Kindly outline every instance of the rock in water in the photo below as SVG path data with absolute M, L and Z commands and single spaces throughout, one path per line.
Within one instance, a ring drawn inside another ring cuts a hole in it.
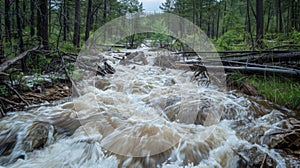
M 95 87 L 102 90 L 107 90 L 110 85 L 111 84 L 109 80 L 105 79 L 100 79 L 102 80 L 97 80 L 95 83 Z
M 241 85 L 240 89 L 242 92 L 248 95 L 253 96 L 258 96 L 258 93 L 255 87 L 251 84 L 247 82 L 245 82 Z
M 54 127 L 48 123 L 36 121 L 37 122 L 33 122 L 31 126 L 28 127 L 26 134 L 22 142 L 23 142 L 23 150 L 27 152 L 34 151 L 32 150 L 37 149 L 45 146 L 48 140 L 53 137 L 54 131 Z

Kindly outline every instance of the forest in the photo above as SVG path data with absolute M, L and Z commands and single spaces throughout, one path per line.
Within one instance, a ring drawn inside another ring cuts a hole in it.
M 21 168 L 34 167 L 218 167 L 261 167 L 297 167 L 300 163 L 300 0 L 165 0 L 161 3 L 151 0 L 161 11 L 153 12 L 146 11 L 141 0 L 0 0 L 0 166 Z M 211 49 L 190 46 L 196 40 Z M 189 36 L 195 26 L 200 31 L 200 36 Z M 135 31 L 139 28 L 148 28 L 155 31 Z M 118 33 L 128 35 L 119 39 Z M 173 27 L 178 36 L 170 33 Z M 105 27 L 105 32 L 98 31 Z M 186 34 L 186 38 L 179 38 Z
M 114 19 L 124 15 L 144 12 L 142 3 L 137 0 L 107 0 L 97 1 L 87 0 L 83 1 L 51 0 L 27 0 L 19 1 L 6 0 L 1 2 L 0 15 L 0 48 L 1 78 L 11 80 L 21 78 L 27 74 L 34 75 L 46 74 L 55 71 L 71 71 L 70 66 L 63 70 L 61 60 L 62 56 L 67 55 L 71 56 L 73 60 L 76 60 L 76 56 L 89 36 L 100 27 Z M 292 51 L 294 52 L 286 55 L 293 55 L 294 60 L 299 61 L 299 53 L 293 54 L 299 49 L 300 39 L 300 3 L 296 0 L 283 1 L 279 0 L 248 0 L 244 1 L 234 0 L 167 0 L 159 6 L 162 12 L 171 13 L 180 16 L 189 20 L 205 32 L 214 44 L 218 51 L 241 51 L 284 50 L 283 52 Z M 279 85 L 283 83 L 282 88 L 288 92 L 298 93 L 291 97 L 272 98 L 274 93 L 267 91 L 258 90 L 269 99 L 274 100 L 278 103 L 296 109 L 300 101 L 297 97 L 299 92 L 297 81 L 296 87 L 286 88 L 291 83 L 295 84 L 295 77 L 286 79 L 282 82 L 278 81 L 277 76 L 270 80 Z M 170 44 L 174 38 L 161 34 L 143 33 L 131 36 L 119 42 L 121 45 L 125 45 L 130 48 L 134 48 L 138 46 L 146 39 L 151 39 L 160 43 L 160 47 L 170 49 L 175 47 L 161 44 Z M 1 96 L 3 100 L 11 95 L 12 90 L 7 87 L 21 89 L 14 84 L 3 84 L 2 82 L 0 89 Z M 264 82 L 257 82 L 261 76 L 251 76 L 246 79 L 257 87 L 267 84 Z M 294 62 L 286 67 L 299 69 L 299 64 Z M 160 29 L 164 29 L 163 24 L 158 22 L 153 24 Z M 244 75 L 234 73 L 232 79 L 239 78 Z M 20 57 L 19 55 L 32 49 L 35 49 Z M 181 51 L 187 52 L 188 49 L 180 48 Z M 8 60 L 14 60 L 13 63 L 4 62 Z M 228 82 L 237 85 L 241 85 L 234 82 Z M 287 63 L 278 62 L 281 65 Z M 267 88 L 271 90 L 275 88 Z

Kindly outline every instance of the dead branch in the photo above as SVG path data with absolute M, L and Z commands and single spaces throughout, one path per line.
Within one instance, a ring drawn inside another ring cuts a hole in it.
M 71 82 L 74 89 L 73 91 L 75 92 L 75 95 L 81 96 L 80 92 L 79 91 L 79 90 L 75 84 L 74 80 L 72 79 L 65 65 L 65 62 L 62 54 L 60 53 L 62 52 L 63 54 L 67 54 L 63 52 L 59 50 L 57 50 L 63 65 L 63 69 L 65 73 L 65 74 L 69 80 Z
M 233 66 L 205 66 L 208 70 L 208 72 L 215 72 L 219 70 L 226 69 L 224 70 L 232 71 L 236 70 L 244 72 L 252 72 L 263 73 L 267 72 L 272 73 L 285 74 L 299 76 L 300 74 L 300 70 L 294 69 L 281 69 L 267 68 L 257 67 L 239 66 L 241 67 Z M 178 64 L 177 62 L 176 66 L 181 67 L 189 67 L 191 68 L 195 65 L 191 64 Z
M 7 87 L 15 93 L 21 101 L 22 101 L 27 105 L 29 105 L 29 103 L 20 95 L 18 91 L 13 88 L 13 87 L 6 83 L 4 83 Z
M 272 65 L 260 64 L 252 63 L 242 62 L 232 61 L 222 60 L 223 63 L 226 64 L 224 63 L 231 65 L 231 66 L 234 65 L 242 65 L 252 67 L 256 67 L 269 68 L 278 69 L 291 70 L 293 71 L 294 69 L 293 68 L 289 68 L 285 67 Z
M 17 56 L 12 59 L 6 61 L 0 65 L 0 72 L 2 72 L 8 69 L 11 65 L 24 58 L 29 54 L 27 53 L 29 53 L 38 49 L 39 47 L 40 46 L 35 46 L 37 47 L 34 47 L 24 52 Z
M 244 62 L 261 63 L 271 63 L 283 61 L 295 61 L 300 60 L 300 51 L 292 51 L 294 52 L 278 53 L 273 53 L 262 55 L 244 56 L 239 56 L 237 55 L 233 57 L 235 58 L 228 58 L 222 57 L 223 60 L 235 61 Z
M 6 115 L 3 109 L 2 108 L 1 104 L 0 107 L 0 118 L 4 117 Z
M 261 165 L 260 168 L 263 168 L 264 166 L 264 164 L 266 160 L 267 154 L 264 154 L 264 157 Z
M 10 104 L 17 106 L 21 105 L 20 104 L 13 101 L 7 99 L 0 96 L 0 100 L 1 100 Z
M 0 72 L 0 75 L 7 76 L 9 76 L 9 74 L 2 72 Z

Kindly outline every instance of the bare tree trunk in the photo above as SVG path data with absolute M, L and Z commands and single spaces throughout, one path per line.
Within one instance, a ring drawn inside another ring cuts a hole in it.
M 35 6 L 36 8 L 35 3 L 36 3 L 35 0 L 30 0 L 30 11 L 31 9 L 30 14 L 30 35 L 32 38 L 35 34 L 35 25 L 34 27 L 35 23 Z
M 296 11 L 297 13 L 296 8 L 296 4 L 295 0 L 289 0 L 291 1 L 290 5 L 291 3 L 291 18 L 290 16 L 291 20 L 291 26 L 292 28 L 296 28 Z
M 263 15 L 263 1 L 261 0 L 256 0 L 256 34 L 257 46 L 260 48 L 262 48 L 263 30 L 263 26 L 264 22 Z
M 212 19 L 211 28 L 211 37 L 215 37 L 215 18 L 213 15 Z
M 103 3 L 103 19 L 102 17 L 104 23 L 105 21 L 106 23 L 107 11 L 107 0 L 104 0 Z
M 281 2 L 280 0 L 276 0 L 276 15 L 277 19 L 276 20 L 277 28 L 277 32 L 282 33 L 283 31 L 282 15 L 281 6 Z
M 220 15 L 221 11 L 220 7 L 218 7 L 217 18 L 217 23 L 216 27 L 217 25 L 216 30 L 216 39 L 220 38 L 219 37 L 219 31 L 220 19 Z
M 224 3 L 224 14 L 223 18 L 222 31 L 222 35 L 227 31 L 225 26 L 223 26 L 227 23 L 225 23 L 226 21 L 225 20 L 227 12 L 227 5 L 225 0 Z
M 22 36 L 22 31 L 23 31 L 22 27 L 21 16 L 20 11 L 19 0 L 15 0 L 16 17 L 17 25 L 18 42 L 18 46 L 20 53 L 24 52 L 24 44 Z M 26 72 L 26 63 L 25 65 L 26 60 L 24 59 L 22 59 L 21 62 L 23 72 Z
M 87 11 L 86 26 L 85 37 L 85 41 L 88 40 L 89 36 L 89 34 L 91 26 L 92 11 L 92 0 L 88 0 L 88 7 Z
M 209 16 L 207 24 L 207 35 L 210 39 L 211 37 L 211 17 Z
M 22 7 L 23 7 L 21 16 L 22 20 L 21 18 L 22 22 L 22 29 L 25 29 L 26 26 L 27 16 L 25 13 L 26 13 L 27 4 L 26 0 L 23 0 L 23 2 Z
M 4 52 L 3 40 L 2 31 L 2 7 L 0 7 L 0 64 L 1 64 L 5 61 Z
M 49 49 L 49 42 L 48 37 L 49 39 L 48 30 L 48 1 L 46 0 L 40 0 L 38 1 L 37 16 L 37 35 L 40 39 L 45 49 Z
M 51 20 L 52 22 L 52 17 L 51 14 L 52 16 L 51 8 L 52 10 L 51 4 L 51 0 L 48 0 L 48 24 L 49 22 L 48 26 L 49 36 L 51 33 L 52 27 Z
M 24 51 L 24 44 L 22 36 L 22 30 L 23 32 L 22 25 L 22 20 L 20 12 L 19 0 L 15 0 L 16 17 L 17 25 L 18 42 L 18 46 L 21 53 L 22 52 Z
M 202 11 L 203 4 L 203 0 L 200 0 L 199 9 L 197 10 L 199 10 L 198 14 L 199 16 L 198 21 L 199 19 L 198 24 L 200 28 L 202 28 L 203 20 L 202 22 L 203 18 L 202 20 L 203 16 L 203 9 Z
M 193 6 L 192 10 L 193 8 L 192 14 L 192 18 L 193 24 L 196 24 L 196 0 L 193 0 Z
M 63 0 L 63 41 L 67 41 L 67 32 L 68 28 L 67 19 L 68 14 L 67 13 L 67 7 L 66 3 L 67 3 L 66 1 L 68 0 Z
M 247 30 L 250 36 L 251 44 L 252 48 L 254 48 L 254 42 L 252 32 L 251 26 L 250 11 L 250 0 L 247 0 L 247 15 L 246 13 L 247 21 Z
M 268 7 L 269 5 L 268 12 L 268 17 L 267 24 L 265 30 L 265 32 L 268 32 L 271 18 L 271 10 L 272 4 L 269 0 Z
M 75 3 L 75 14 L 74 29 L 73 44 L 74 46 L 79 47 L 80 39 L 80 0 L 76 0 Z
M 11 43 L 11 30 L 10 15 L 10 0 L 5 0 L 5 27 L 6 37 L 6 41 Z

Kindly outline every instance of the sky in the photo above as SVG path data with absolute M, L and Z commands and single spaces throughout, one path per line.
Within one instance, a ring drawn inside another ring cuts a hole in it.
M 161 4 L 162 3 L 166 1 L 164 0 L 138 0 L 143 3 L 143 6 L 145 10 L 145 12 L 152 12 L 156 11 L 157 12 L 161 11 L 159 8 L 159 7 Z

